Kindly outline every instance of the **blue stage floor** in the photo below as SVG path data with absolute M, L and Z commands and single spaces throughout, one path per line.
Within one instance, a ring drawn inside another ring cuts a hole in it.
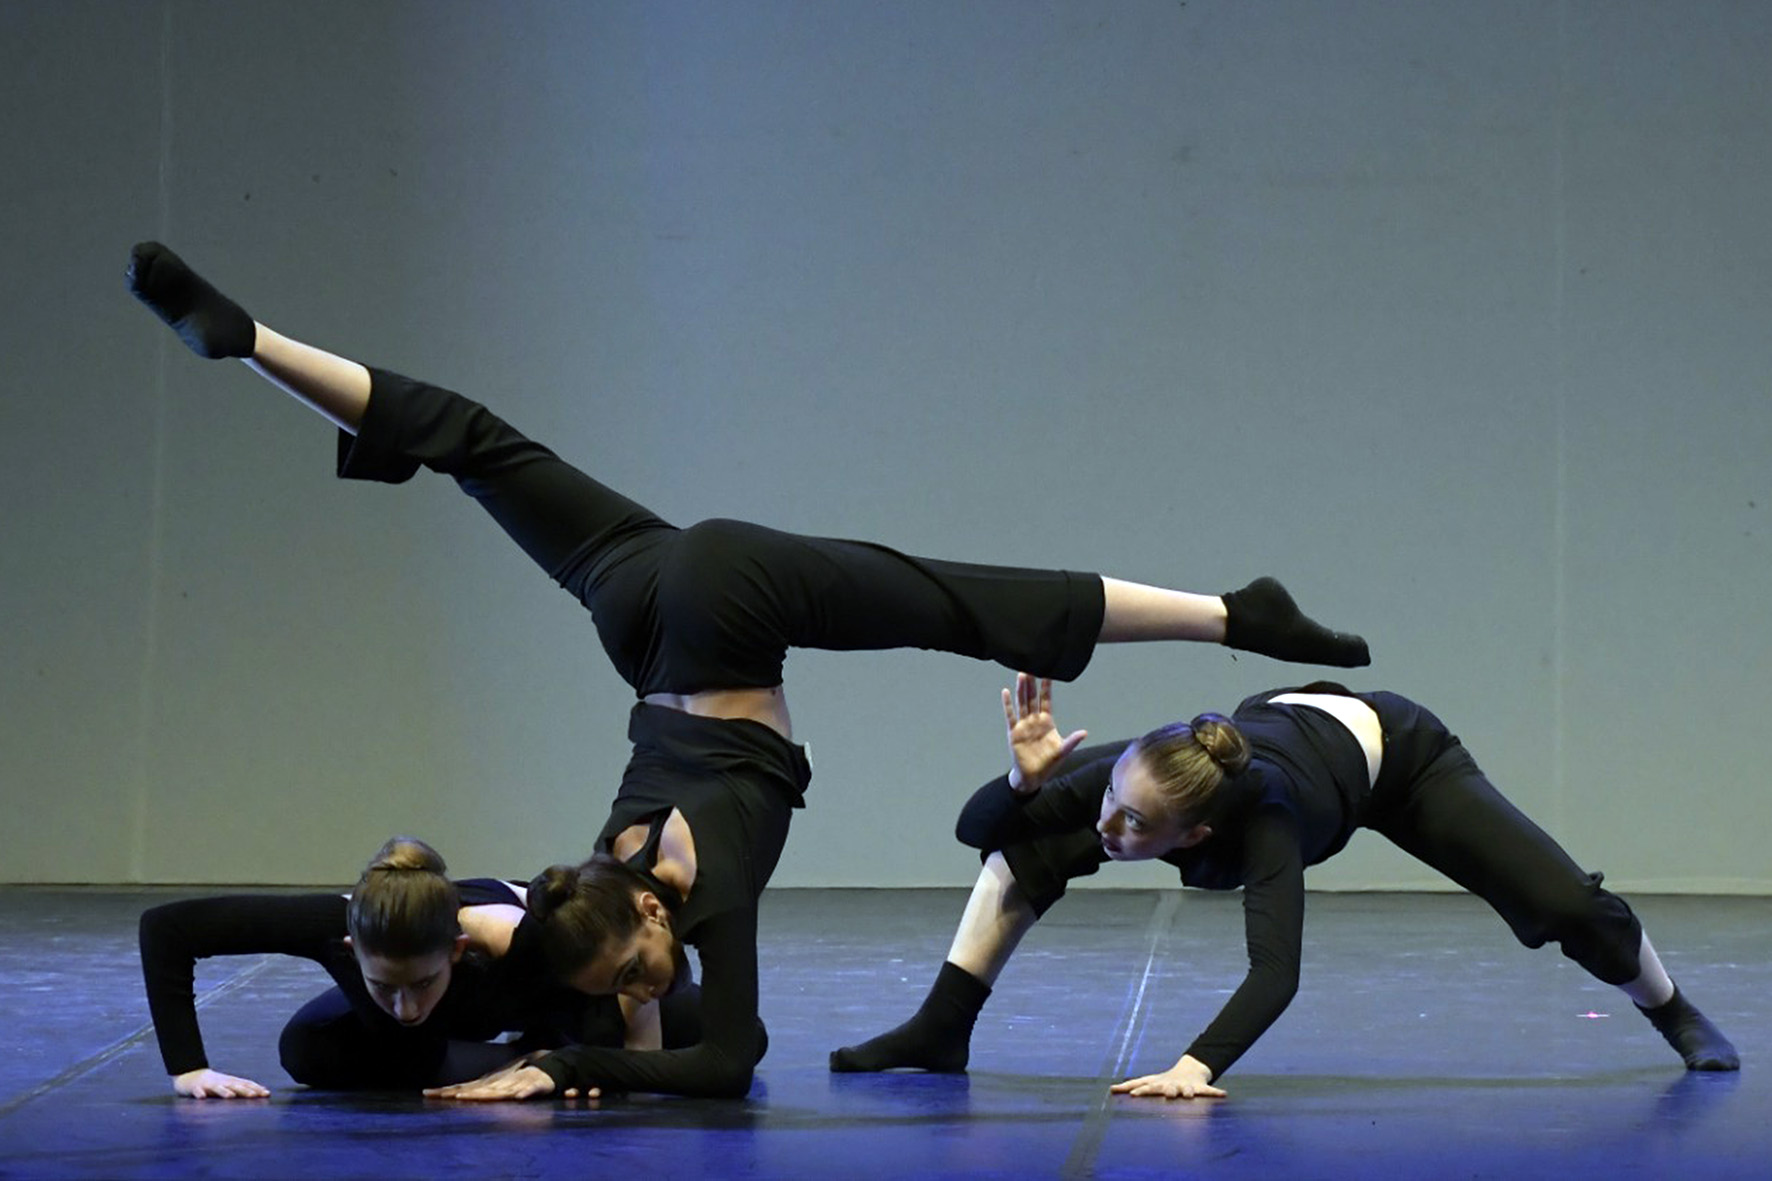
M 1740 1075 L 1690 1075 L 1630 1005 L 1551 951 L 1525 952 L 1479 902 L 1447 895 L 1312 895 L 1302 992 L 1280 1023 L 1223 1081 L 1228 1100 L 1172 1104 L 1107 1096 L 1109 1080 L 1170 1065 L 1241 977 L 1240 898 L 1150 891 L 1077 891 L 1051 912 L 1006 972 L 978 1024 L 969 1076 L 829 1075 L 827 1051 L 893 1026 L 915 1008 L 944 952 L 963 891 L 771 891 L 765 902 L 763 1000 L 772 1047 L 745 1102 L 635 1097 L 593 1109 L 552 1102 L 467 1107 L 398 1095 L 325 1095 L 290 1085 L 277 1063 L 276 1035 L 287 1015 L 328 982 L 308 963 L 258 956 L 208 962 L 199 975 L 205 1035 L 214 1064 L 272 1087 L 269 1101 L 190 1101 L 173 1097 L 148 1028 L 134 944 L 135 915 L 173 892 L 0 888 L 0 1023 L 0 1177 L 183 1178 L 730 1177 L 1721 1178 L 1772 1178 L 1772 1016 L 1772 898 L 1632 898 L 1674 976 L 1742 1051 Z

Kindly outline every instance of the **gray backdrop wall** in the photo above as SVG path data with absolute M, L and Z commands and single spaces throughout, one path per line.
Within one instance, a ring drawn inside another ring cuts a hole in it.
M 0 2 L 0 373 L 0 620 L 0 881 L 347 882 L 389 832 L 425 834 L 465 873 L 521 874 L 585 852 L 622 763 L 627 690 L 607 668 L 587 619 L 446 481 L 341 486 L 328 428 L 234 364 L 196 361 L 123 291 L 129 244 L 161 237 L 273 326 L 332 349 L 463 389 L 678 522 L 722 514 L 971 560 L 1061 565 L 1216 592 L 1273 571 L 1319 616 L 1369 635 L 1377 660 L 1354 683 L 1410 692 L 1446 716 L 1506 791 L 1615 885 L 1642 890 L 1768 892 L 1772 527 L 1772 231 L 1772 5 L 1707 1 L 974 2 L 520 3 Z M 957 803 L 1003 763 L 997 669 L 924 653 L 794 656 L 788 694 L 818 770 L 777 884 L 964 884 L 976 864 L 949 836 Z M 1060 721 L 1112 738 L 1314 672 L 1174 645 L 1106 651 L 1059 699 Z M 1317 887 L 1431 887 L 1433 876 L 1369 834 L 1311 879 Z M 1100 875 L 1104 886 L 1172 880 L 1146 867 Z

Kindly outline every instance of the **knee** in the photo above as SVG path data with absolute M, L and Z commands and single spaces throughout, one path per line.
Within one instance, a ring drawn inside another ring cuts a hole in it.
M 1601 877 L 1597 873 L 1584 882 L 1548 895 L 1532 929 L 1515 931 L 1526 946 L 1539 946 L 1546 942 L 1557 942 L 1563 953 L 1601 981 L 1614 985 L 1628 982 L 1638 974 L 1641 926 L 1626 902 L 1600 886 Z
M 280 1034 L 278 1044 L 279 1059 L 284 1070 L 295 1082 L 318 1089 L 339 1090 L 363 1086 L 360 1076 L 364 1067 L 381 1057 L 371 1052 L 361 1023 L 337 991 L 333 990 L 312 1000 L 288 1020 Z
M 338 1084 L 336 1064 L 323 1048 L 306 1025 L 291 1021 L 281 1032 L 278 1045 L 280 1063 L 290 1078 L 298 1084 L 325 1089 L 335 1089 Z

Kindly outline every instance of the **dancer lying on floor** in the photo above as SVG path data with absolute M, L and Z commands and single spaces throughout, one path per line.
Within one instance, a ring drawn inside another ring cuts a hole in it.
M 560 978 L 587 992 L 656 1000 L 683 977 L 683 943 L 697 945 L 701 959 L 703 1040 L 692 1048 L 644 1053 L 580 1046 L 443 1094 L 458 1098 L 498 1099 L 607 1088 L 718 1096 L 743 1096 L 766 1043 L 757 1014 L 756 905 L 785 843 L 791 809 L 802 806 L 810 768 L 793 735 L 781 679 L 790 647 L 854 650 L 913 647 L 952 652 L 1068 680 L 1083 671 L 1097 643 L 1161 640 L 1219 643 L 1293 661 L 1353 666 L 1369 662 L 1363 639 L 1326 630 L 1303 615 L 1280 584 L 1266 577 L 1223 597 L 1192 594 L 1073 572 L 1000 568 L 915 558 L 869 543 L 793 535 L 738 521 L 711 520 L 680 530 L 533 443 L 482 406 L 446 390 L 357 364 L 279 335 L 254 321 L 162 246 L 138 245 L 129 270 L 130 288 L 203 357 L 237 357 L 340 427 L 338 472 L 343 477 L 401 483 L 423 467 L 452 476 L 540 567 L 589 608 L 606 654 L 640 699 L 629 717 L 633 752 L 592 860 L 577 868 L 559 868 L 530 898 Z
M 1489 783 L 1458 739 L 1428 710 L 1391 692 L 1354 693 L 1328 681 L 1250 696 L 1229 719 L 1209 713 L 1153 731 L 1136 740 L 1080 749 L 1083 731 L 1061 737 L 1051 713 L 1051 682 L 1022 674 L 1003 694 L 1013 769 L 973 794 L 957 822 L 960 840 L 989 853 L 945 962 L 918 1014 L 890 1032 L 831 1054 L 832 1071 L 965 1070 L 974 1020 L 1022 936 L 1063 894 L 1070 879 L 1094 873 L 1103 862 L 1161 859 L 1178 867 L 1184 886 L 1243 891 L 1249 972 L 1217 1016 L 1168 1070 L 1119 1082 L 1113 1092 L 1184 1099 L 1226 1094 L 1214 1084 L 1280 1016 L 1297 991 L 1305 904 L 1304 870 L 1340 852 L 1357 828 L 1370 828 L 1488 902 L 1528 948 L 1552 942 L 1595 977 L 1622 990 L 1693 1070 L 1735 1070 L 1739 1061 L 1731 1044 L 1674 986 L 1628 904 L 1600 885 Z
M 270 1094 L 259 1082 L 211 1069 L 205 1053 L 194 1001 L 195 961 L 219 955 L 283 954 L 314 960 L 337 984 L 304 1005 L 287 1023 L 278 1042 L 281 1062 L 295 1082 L 331 1090 L 415 1090 L 471 1079 L 533 1051 L 581 1043 L 642 1050 L 689 1045 L 699 1040 L 698 989 L 684 988 L 660 1003 L 584 994 L 557 981 L 540 948 L 539 923 L 525 912 L 525 885 L 490 879 L 449 880 L 442 858 L 421 840 L 396 836 L 377 853 L 350 894 L 229 895 L 163 904 L 143 913 L 139 927 L 141 959 L 149 1007 L 162 1056 L 176 1094 L 197 1098 L 254 1098 Z M 521 1035 L 514 1043 L 492 1041 L 510 1032 Z

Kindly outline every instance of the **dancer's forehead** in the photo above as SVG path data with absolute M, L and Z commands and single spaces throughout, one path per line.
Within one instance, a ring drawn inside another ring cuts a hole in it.
M 446 949 L 432 953 L 410 956 L 383 956 L 360 948 L 355 949 L 356 958 L 365 980 L 372 984 L 390 987 L 407 987 L 433 979 L 448 970 L 452 961 L 452 954 Z
M 1110 786 L 1116 804 L 1122 812 L 1153 825 L 1167 817 L 1167 808 L 1146 761 L 1141 755 L 1139 748 L 1135 744 L 1122 753 L 1112 771 Z

